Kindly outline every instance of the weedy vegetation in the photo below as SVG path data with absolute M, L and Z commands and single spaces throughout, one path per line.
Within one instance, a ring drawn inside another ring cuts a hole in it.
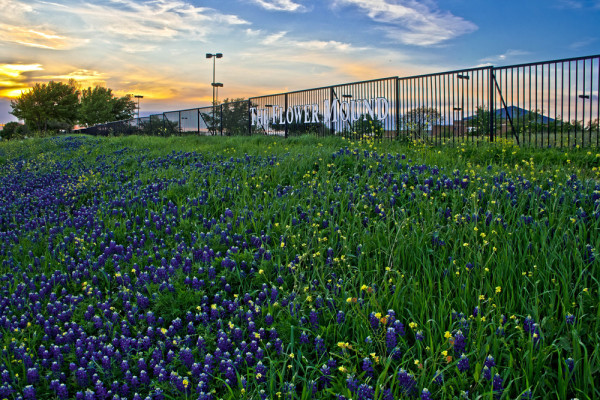
M 527 149 L 505 141 L 487 145 L 430 146 L 423 144 L 297 137 L 288 139 L 263 137 L 143 137 L 95 138 L 82 135 L 0 143 L 0 398 L 15 399 L 362 399 L 491 399 L 568 398 L 591 399 L 600 397 L 600 313 L 599 302 L 600 156 L 595 149 Z

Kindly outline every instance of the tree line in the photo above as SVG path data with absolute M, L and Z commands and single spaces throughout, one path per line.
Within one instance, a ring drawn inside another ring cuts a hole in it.
M 45 133 L 49 131 L 68 130 L 77 124 L 87 126 L 133 118 L 136 105 L 130 94 L 120 97 L 115 96 L 110 88 L 98 86 L 79 89 L 75 80 L 71 80 L 67 83 L 52 81 L 45 83 L 35 83 L 29 91 L 24 92 L 16 99 L 11 101 L 12 114 L 19 119 L 24 120 L 27 128 L 34 131 Z

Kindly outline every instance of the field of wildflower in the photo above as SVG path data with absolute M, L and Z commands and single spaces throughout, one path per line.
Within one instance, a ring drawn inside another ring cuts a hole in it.
M 529 150 L 502 143 L 486 146 L 435 147 L 313 138 L 96 138 L 81 136 L 48 138 L 0 144 L 0 399 L 212 399 L 359 399 L 589 399 L 600 398 L 600 310 L 599 306 L 600 158 L 595 149 Z

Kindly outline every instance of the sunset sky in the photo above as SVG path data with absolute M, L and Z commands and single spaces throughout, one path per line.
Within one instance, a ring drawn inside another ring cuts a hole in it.
M 205 59 L 205 53 L 222 52 L 224 57 L 216 61 L 217 81 L 224 83 L 218 98 L 238 98 L 392 76 L 404 76 L 485 65 L 503 65 L 589 55 L 600 53 L 600 0 L 421 0 L 162 0 L 144 1 L 122 0 L 64 0 L 50 1 L 28 0 L 0 0 L 0 124 L 15 119 L 10 113 L 10 101 L 36 82 L 76 79 L 82 87 L 105 85 L 119 95 L 142 94 L 141 115 L 152 113 L 210 105 L 213 61 Z

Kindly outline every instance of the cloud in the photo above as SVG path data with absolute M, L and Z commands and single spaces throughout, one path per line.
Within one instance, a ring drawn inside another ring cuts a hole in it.
M 163 41 L 183 37 L 187 39 L 204 39 L 214 26 L 226 26 L 245 25 L 250 23 L 234 15 L 223 14 L 211 8 L 197 7 L 192 4 L 182 1 L 159 0 L 148 2 L 139 2 L 131 0 L 114 0 L 107 4 L 85 3 L 75 4 L 66 11 L 76 15 L 83 20 L 88 30 L 96 32 L 101 31 L 109 34 L 120 41 L 124 39 L 143 41 Z
M 489 56 L 481 59 L 480 62 L 485 63 L 506 62 L 509 60 L 519 56 L 531 54 L 527 51 L 509 49 L 505 53 L 497 55 Z
M 37 13 L 32 5 L 18 0 L 0 0 L 0 8 L 3 12 L 0 22 L 0 43 L 8 43 L 41 49 L 56 50 L 61 50 L 70 49 L 78 46 L 84 42 L 83 40 L 60 33 L 55 29 L 50 27 L 44 22 L 36 22 L 35 19 Z
M 385 25 L 385 35 L 391 39 L 408 45 L 427 46 L 436 45 L 454 38 L 477 30 L 477 26 L 473 23 L 451 13 L 438 10 L 429 6 L 430 2 L 419 2 L 412 0 L 334 0 L 334 6 L 356 6 L 374 21 Z
M 600 0 L 556 0 L 555 7 L 561 9 L 577 9 L 592 8 L 596 8 L 596 9 L 600 8 Z
M 598 38 L 585 38 L 581 40 L 573 43 L 572 43 L 569 47 L 573 49 L 579 49 L 588 46 L 592 44 L 598 40 Z
M 30 47 L 53 50 L 62 50 L 74 48 L 81 44 L 84 41 L 57 34 L 51 30 L 46 30 L 41 27 L 36 27 L 18 26 L 0 23 L 0 34 L 2 41 Z
M 0 64 L 0 97 L 11 98 L 18 97 L 21 93 L 29 88 L 30 72 L 41 71 L 43 70 L 42 64 Z
M 267 45 L 276 44 L 276 43 L 281 41 L 287 33 L 286 31 L 282 31 L 277 33 L 271 34 L 262 40 L 261 42 L 263 45 Z
M 302 12 L 307 11 L 306 7 L 302 5 L 291 0 L 251 0 L 255 3 L 267 10 L 272 11 Z

